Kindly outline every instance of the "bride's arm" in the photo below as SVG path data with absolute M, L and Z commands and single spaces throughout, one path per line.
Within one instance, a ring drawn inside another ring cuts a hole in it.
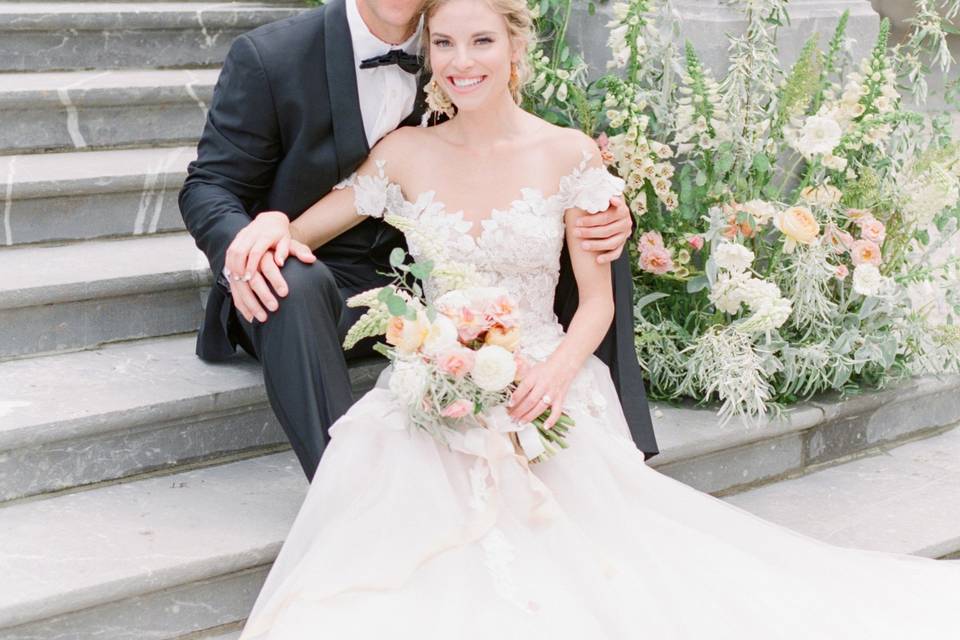
M 532 368 L 519 386 L 511 401 L 510 415 L 520 422 L 529 422 L 550 408 L 552 413 L 546 424 L 548 428 L 559 418 L 564 398 L 574 377 L 589 356 L 597 349 L 609 330 L 614 317 L 614 302 L 610 262 L 598 263 L 593 252 L 582 247 L 582 242 L 576 234 L 577 222 L 582 217 L 592 215 L 579 208 L 569 208 L 565 214 L 565 227 L 566 241 L 579 293 L 578 306 L 563 340 L 547 361 Z M 596 155 L 592 166 L 601 166 Z M 541 402 L 545 394 L 551 403 Z
M 314 250 L 363 221 L 366 216 L 380 217 L 385 212 L 364 210 L 357 206 L 357 188 L 386 190 L 388 183 L 400 184 L 397 175 L 404 165 L 403 159 L 408 157 L 408 148 L 412 133 L 401 128 L 391 133 L 374 146 L 367 158 L 354 174 L 352 183 L 333 190 L 305 211 L 290 224 L 291 236 Z M 382 166 L 389 170 L 390 176 L 388 180 Z M 383 202 L 382 198 L 372 198 L 373 201 Z M 362 177 L 369 180 L 358 180 Z

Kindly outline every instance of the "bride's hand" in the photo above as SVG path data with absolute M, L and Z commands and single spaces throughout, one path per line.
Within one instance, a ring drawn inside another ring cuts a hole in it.
M 225 259 L 225 275 L 233 282 L 250 282 L 259 270 L 261 260 L 266 252 L 273 249 L 278 259 L 289 252 L 291 236 L 289 219 L 284 213 L 277 211 L 268 211 L 258 214 L 254 220 L 237 234 L 227 249 Z
M 597 253 L 597 262 L 602 264 L 613 261 L 620 257 L 626 243 L 632 235 L 633 221 L 629 210 L 620 197 L 613 197 L 610 202 L 610 206 L 606 211 L 594 214 L 581 216 L 578 221 L 576 232 L 576 237 L 585 239 L 581 242 L 583 248 Z
M 519 423 L 529 423 L 549 409 L 550 413 L 543 427 L 550 429 L 562 415 L 564 400 L 572 380 L 576 368 L 564 366 L 549 360 L 532 367 L 523 377 L 508 403 L 508 414 Z

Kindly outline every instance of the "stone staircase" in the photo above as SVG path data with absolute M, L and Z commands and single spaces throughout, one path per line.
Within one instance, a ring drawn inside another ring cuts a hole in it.
M 66 3 L 0 3 L 0 440 L 0 639 L 234 640 L 304 496 L 307 484 L 266 402 L 258 365 L 241 353 L 225 364 L 207 365 L 194 356 L 194 337 L 211 277 L 205 260 L 184 230 L 175 204 L 223 55 L 235 34 L 304 9 L 277 4 L 89 3 L 78 0 Z M 663 453 L 650 462 L 661 471 L 755 513 L 833 542 L 942 557 L 960 552 L 960 468 L 960 397 L 956 380 L 918 380 L 900 388 L 841 402 L 830 399 L 806 404 L 785 418 L 759 427 L 719 429 L 709 411 L 663 407 L 654 414 Z M 357 392 L 371 385 L 377 366 L 354 366 L 353 379 Z

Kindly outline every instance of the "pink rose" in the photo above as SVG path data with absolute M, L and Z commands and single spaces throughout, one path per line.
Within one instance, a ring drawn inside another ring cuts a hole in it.
M 882 260 L 880 247 L 876 243 L 869 240 L 862 239 L 854 242 L 851 251 L 851 258 L 854 265 L 857 266 L 864 264 L 871 264 L 875 266 L 879 266 Z
M 834 277 L 839 280 L 844 280 L 848 277 L 849 273 L 848 266 L 841 264 L 836 267 Z
M 674 269 L 671 254 L 668 250 L 662 247 L 654 247 L 640 253 L 640 267 L 645 271 L 658 275 L 662 275 Z
M 469 400 L 461 399 L 452 403 L 442 410 L 441 416 L 448 418 L 458 419 L 467 415 L 472 411 L 473 407 L 472 403 Z
M 488 325 L 483 317 L 464 307 L 460 309 L 460 316 L 457 321 L 458 338 L 463 342 L 468 343 L 477 339 L 488 327 Z
M 874 217 L 870 216 L 857 220 L 861 233 L 861 238 L 871 241 L 879 245 L 882 244 L 885 238 L 885 225 Z
M 472 370 L 475 360 L 474 352 L 468 349 L 455 349 L 441 354 L 437 361 L 440 368 L 444 373 L 451 375 L 457 379 L 461 379 Z
M 661 235 L 655 231 L 647 231 L 641 235 L 638 241 L 638 250 L 642 253 L 650 249 L 656 248 L 663 249 L 664 247 L 664 243 Z
M 690 247 L 692 247 L 696 252 L 702 249 L 704 245 L 704 240 L 702 236 L 698 235 L 694 235 L 687 238 L 687 241 Z
M 840 229 L 835 225 L 831 223 L 825 227 L 824 236 L 824 240 L 832 249 L 836 254 L 840 254 L 849 250 L 852 246 L 854 241 L 852 235 L 847 232 Z

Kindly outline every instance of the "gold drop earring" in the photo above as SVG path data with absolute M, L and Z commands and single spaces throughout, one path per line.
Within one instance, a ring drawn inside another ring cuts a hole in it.
M 428 107 L 427 111 L 424 115 L 423 122 L 426 123 L 430 117 L 438 114 L 442 114 L 450 118 L 455 114 L 455 108 L 447 93 L 443 90 L 435 77 L 427 84 L 425 90 L 426 102 Z

